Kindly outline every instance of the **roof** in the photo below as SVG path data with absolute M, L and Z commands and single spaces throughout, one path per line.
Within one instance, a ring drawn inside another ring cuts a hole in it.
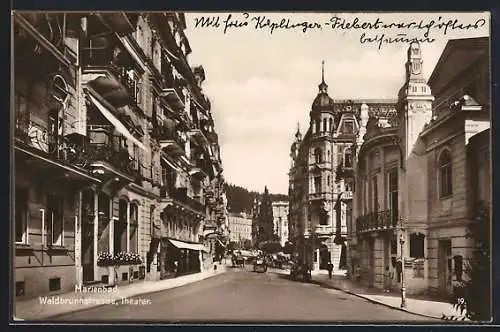
M 470 38 L 449 40 L 438 61 L 428 81 L 428 84 L 435 95 L 455 77 L 459 75 L 478 59 L 483 56 L 489 53 L 489 37 L 479 37 L 477 38 Z

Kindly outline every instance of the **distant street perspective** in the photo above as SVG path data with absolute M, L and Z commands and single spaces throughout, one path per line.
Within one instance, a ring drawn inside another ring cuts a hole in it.
M 13 12 L 12 124 L 13 166 L 11 226 L 13 321 L 68 321 L 215 322 L 283 322 L 332 323 L 489 321 L 491 316 L 491 203 L 492 189 L 489 13 L 269 13 L 210 14 L 175 12 Z
M 363 321 L 392 322 L 402 321 L 435 322 L 439 320 L 401 312 L 384 306 L 371 303 L 366 300 L 318 284 L 289 281 L 288 276 L 274 272 L 260 273 L 252 272 L 252 267 L 247 266 L 243 269 L 233 269 L 229 272 L 209 279 L 177 288 L 137 297 L 150 300 L 151 304 L 142 306 L 122 304 L 105 306 L 55 317 L 50 319 L 56 321 L 84 321 L 95 320 L 102 321 L 113 320 L 164 322 L 317 322 L 327 323 Z M 363 313 L 354 317 L 353 312 Z

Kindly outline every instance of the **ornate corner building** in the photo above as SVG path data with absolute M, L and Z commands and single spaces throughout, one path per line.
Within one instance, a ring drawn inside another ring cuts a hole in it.
M 355 279 L 368 286 L 384 288 L 384 271 L 387 267 L 393 276 L 390 284 L 399 290 L 404 277 L 407 293 L 435 292 L 445 295 L 452 293 L 454 283 L 464 280 L 465 262 L 472 257 L 476 246 L 473 239 L 467 237 L 470 226 L 475 223 L 475 207 L 479 204 L 491 202 L 489 154 L 489 42 L 487 38 L 449 40 L 429 80 L 425 79 L 422 72 L 423 57 L 419 43 L 412 43 L 408 49 L 405 67 L 406 77 L 391 115 L 372 112 L 369 106 L 361 109 L 361 126 L 354 163 L 355 184 L 353 218 L 348 226 L 350 272 Z
M 175 275 L 200 271 L 210 264 L 215 240 L 225 237 L 227 230 L 227 215 L 219 147 L 209 100 L 203 93 L 202 83 L 206 77 L 202 66 L 190 68 L 187 58 L 191 50 L 184 32 L 186 25 L 183 13 L 145 13 L 15 13 L 13 22 L 14 78 L 13 124 L 14 130 L 14 154 L 13 231 L 15 238 L 15 291 L 18 298 L 72 291 L 76 285 L 92 283 L 116 284 L 141 279 L 157 280 Z
M 289 177 L 290 216 L 289 225 L 290 241 L 294 244 L 296 257 L 316 270 L 325 268 L 330 258 L 336 270 L 345 270 L 354 278 L 369 286 L 382 287 L 384 270 L 388 266 L 394 277 L 392 285 L 399 288 L 403 267 L 406 272 L 408 291 L 414 293 L 426 291 L 451 292 L 453 282 L 461 280 L 465 262 L 474 249 L 473 241 L 465 237 L 474 218 L 475 208 L 480 202 L 490 202 L 489 107 L 488 38 L 472 38 L 449 41 L 429 81 L 423 76 L 422 68 L 423 60 L 419 43 L 412 43 L 408 49 L 405 67 L 405 81 L 395 100 L 334 100 L 328 96 L 326 83 L 322 80 L 310 114 L 310 125 L 304 136 L 297 130 L 290 152 L 291 162 Z

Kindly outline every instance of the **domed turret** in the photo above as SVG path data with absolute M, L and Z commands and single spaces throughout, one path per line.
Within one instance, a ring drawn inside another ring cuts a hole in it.
M 312 111 L 319 110 L 329 109 L 333 110 L 333 107 L 334 103 L 333 99 L 329 97 L 328 92 L 328 86 L 325 81 L 324 78 L 324 61 L 322 61 L 322 80 L 320 84 L 318 86 L 319 91 L 318 94 L 314 100 L 312 106 Z

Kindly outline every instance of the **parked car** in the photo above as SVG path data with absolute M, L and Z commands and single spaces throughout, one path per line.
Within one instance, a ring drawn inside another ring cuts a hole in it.
M 293 265 L 290 272 L 290 276 L 292 280 L 300 280 L 304 282 L 308 282 L 312 280 L 311 272 L 310 268 L 305 264 L 297 264 Z
M 254 264 L 253 266 L 253 270 L 256 272 L 261 272 L 265 273 L 267 270 L 267 265 L 264 259 L 260 257 L 256 259 Z

